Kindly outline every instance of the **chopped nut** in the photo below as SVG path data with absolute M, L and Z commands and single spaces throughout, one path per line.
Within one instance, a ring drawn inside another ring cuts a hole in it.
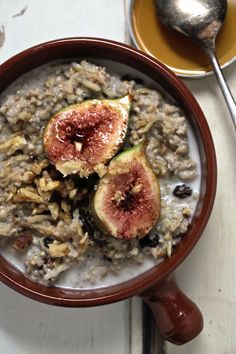
M 36 175 L 40 175 L 43 169 L 44 169 L 49 165 L 49 161 L 46 159 L 43 160 L 39 162 L 36 162 L 32 164 L 32 170 Z
M 157 247 L 156 248 L 152 248 L 151 251 L 151 252 L 153 256 L 155 260 L 156 258 L 156 260 L 161 257 L 165 257 L 166 256 L 166 252 L 167 252 L 165 247 L 161 248 Z
M 41 190 L 46 192 L 48 191 L 52 191 L 58 189 L 60 186 L 60 181 L 54 181 L 51 179 L 44 177 L 43 177 L 39 179 L 39 186 L 41 189 Z
M 36 178 L 35 178 L 34 182 L 37 187 L 37 190 L 38 194 L 42 197 L 44 201 L 49 202 L 49 201 L 51 198 L 53 191 L 43 191 L 40 187 L 40 182 L 39 184 L 40 179 Z
M 13 233 L 14 225 L 11 223 L 7 223 L 4 221 L 5 222 L 0 222 L 0 235 L 3 236 L 8 237 Z
M 69 213 L 70 213 L 71 207 L 71 205 L 70 205 L 63 200 L 61 203 L 61 208 L 64 212 Z
M 29 216 L 24 219 L 25 223 L 26 221 L 27 226 L 35 228 L 37 231 L 37 227 L 39 227 L 39 232 L 41 231 L 40 228 L 41 227 L 43 231 L 44 229 L 46 234 L 47 232 L 47 227 L 42 226 L 44 225 L 39 225 L 42 223 L 46 221 L 51 220 L 51 216 L 50 215 L 46 215 L 42 214 L 43 215 L 39 215 Z M 36 226 L 37 223 L 39 223 L 40 224 Z
M 81 245 L 83 245 L 87 242 L 88 238 L 88 233 L 86 232 L 82 238 L 79 243 Z
M 10 193 L 9 194 L 6 200 L 6 202 L 8 202 L 13 199 L 13 198 L 17 191 L 17 187 L 15 186 L 13 186 Z
M 171 233 L 169 232 L 167 232 L 164 237 L 164 240 L 167 241 L 171 240 L 172 238 Z
M 14 196 L 13 199 L 14 202 L 32 202 L 40 204 L 44 204 L 44 200 L 34 189 L 20 188 Z
M 38 192 L 39 194 L 43 199 L 46 203 L 50 201 L 53 191 L 43 192 L 45 191 L 43 191 L 39 188 L 38 187 Z
M 0 220 L 6 221 L 6 220 L 9 215 L 9 213 L 10 213 L 16 209 L 16 205 L 13 205 L 3 204 L 1 205 L 0 206 Z
M 18 150 L 22 150 L 27 144 L 27 143 L 26 139 L 22 136 L 15 136 L 15 135 L 11 137 L 6 141 L 5 142 L 0 144 L 0 153 L 4 153 L 8 156 L 12 155 Z
M 56 220 L 58 218 L 59 214 L 59 205 L 56 203 L 50 203 L 48 206 L 48 208 L 51 214 L 53 219 Z
M 170 241 L 172 240 L 168 241 L 167 248 L 166 252 L 168 257 L 171 257 L 172 251 L 172 241 Z
M 124 258 L 124 254 L 120 252 L 116 252 L 118 253 L 115 253 L 114 257 L 115 259 L 119 259 Z
M 94 169 L 94 170 L 99 176 L 101 178 L 106 174 L 108 167 L 101 163 L 97 165 L 96 165 Z
M 133 248 L 129 253 L 129 255 L 133 256 L 137 256 L 139 252 L 139 251 L 137 247 Z
M 77 189 L 77 188 L 74 189 L 69 192 L 69 198 L 72 199 L 76 196 L 78 190 Z
M 47 205 L 43 204 L 38 205 L 36 208 L 33 209 L 33 210 L 31 214 L 31 215 L 35 215 L 40 214 L 45 211 L 49 209 L 48 208 Z
M 51 256 L 55 258 L 59 257 L 63 257 L 69 254 L 70 250 L 67 244 L 66 243 L 56 244 L 53 243 L 49 244 L 49 252 Z
M 199 191 L 195 190 L 194 189 L 192 196 L 193 200 L 197 200 L 199 197 Z
M 22 181 L 25 183 L 32 183 L 35 177 L 35 174 L 31 171 L 27 171 L 23 174 Z
M 88 176 L 90 171 L 88 170 L 84 161 L 78 160 L 74 160 L 76 161 L 69 161 L 59 162 L 55 165 L 57 170 L 61 172 L 63 175 L 65 177 L 70 174 L 75 174 L 79 172 L 79 174 L 81 178 L 86 177 Z
M 62 220 L 67 224 L 69 225 L 71 222 L 71 218 L 70 214 L 63 212 L 65 213 L 61 212 L 60 212 L 59 216 L 61 220 Z
M 65 223 L 70 224 L 71 222 L 71 207 L 64 199 L 61 203 L 61 207 L 62 211 L 60 213 L 60 217 Z M 64 212 L 64 213 L 62 212 L 63 210 Z
M 187 217 L 191 216 L 192 213 L 190 208 L 189 207 L 185 207 L 183 210 L 183 215 L 187 216 Z

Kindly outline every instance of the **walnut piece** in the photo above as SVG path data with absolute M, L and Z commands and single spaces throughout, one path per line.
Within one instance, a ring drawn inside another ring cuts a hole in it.
M 39 195 L 34 189 L 30 188 L 20 188 L 17 192 L 15 196 L 13 198 L 13 202 L 33 202 L 38 204 L 42 204 L 44 203 L 44 199 L 40 196 Z
M 22 180 L 24 183 L 29 183 L 30 185 L 33 181 L 35 177 L 35 174 L 31 171 L 26 171 L 23 175 Z
M 43 192 L 44 191 L 47 192 L 47 191 L 51 191 L 55 190 L 59 188 L 61 183 L 60 181 L 56 181 L 52 180 L 48 173 L 46 171 L 43 173 L 43 177 L 39 179 L 39 186 Z
M 106 173 L 108 168 L 104 164 L 100 163 L 101 164 L 96 165 L 94 169 L 94 170 L 98 175 L 101 179 Z
M 67 244 L 65 243 L 58 244 L 52 243 L 53 244 L 49 244 L 49 252 L 51 256 L 52 257 L 56 258 L 59 257 L 63 257 L 69 254 L 70 250 Z
M 53 219 L 56 220 L 58 218 L 59 214 L 59 206 L 58 204 L 53 202 L 52 204 L 51 202 L 48 206 L 48 208 L 51 214 Z
M 8 156 L 12 155 L 18 150 L 22 150 L 27 144 L 27 143 L 26 139 L 22 136 L 14 136 L 16 135 L 12 136 L 6 141 L 5 142 L 0 144 L 0 153 L 4 153 Z
M 87 168 L 85 162 L 80 160 L 76 160 L 72 161 L 63 161 L 56 163 L 55 168 L 62 173 L 64 177 L 71 174 L 79 174 L 81 178 L 85 177 L 89 177 L 88 176 L 90 172 Z
M 46 159 L 43 160 L 39 162 L 36 162 L 32 164 L 32 170 L 36 175 L 40 175 L 43 169 L 46 169 L 44 168 L 48 167 L 49 163 L 50 162 Z

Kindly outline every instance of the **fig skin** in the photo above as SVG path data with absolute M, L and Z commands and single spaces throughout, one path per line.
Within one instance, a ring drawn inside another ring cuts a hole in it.
M 119 99 L 88 100 L 78 104 L 71 105 L 55 114 L 48 123 L 44 131 L 43 142 L 46 155 L 51 164 L 65 176 L 72 174 L 78 174 L 81 178 L 86 177 L 95 172 L 97 167 L 106 164 L 118 151 L 122 145 L 126 136 L 128 128 L 128 122 L 132 99 L 129 94 Z
M 160 207 L 161 203 L 159 182 L 151 167 L 145 153 L 147 141 L 144 141 L 137 146 L 127 149 L 115 157 L 109 164 L 107 173 L 101 179 L 91 200 L 90 207 L 94 220 L 99 228 L 105 233 L 118 239 L 127 239 L 142 238 L 148 234 L 160 217 Z

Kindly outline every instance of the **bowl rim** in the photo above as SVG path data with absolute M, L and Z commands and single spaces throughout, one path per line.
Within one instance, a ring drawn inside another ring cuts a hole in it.
M 167 260 L 147 271 L 128 281 L 112 286 L 105 288 L 87 290 L 69 289 L 54 287 L 47 287 L 34 282 L 25 277 L 23 273 L 11 265 L 0 255 L 0 280 L 7 285 L 18 292 L 32 299 L 49 304 L 61 306 L 74 307 L 92 306 L 116 302 L 141 293 L 168 276 L 173 270 L 179 266 L 191 251 L 201 236 L 209 219 L 215 199 L 217 176 L 216 157 L 214 145 L 210 130 L 205 117 L 197 101 L 184 83 L 167 67 L 156 59 L 141 51 L 126 44 L 111 40 L 101 38 L 89 37 L 71 37 L 65 38 L 57 39 L 42 43 L 25 50 L 15 55 L 3 63 L 0 67 L 0 79 L 15 67 L 28 58 L 30 60 L 36 56 L 58 47 L 66 48 L 77 45 L 99 49 L 109 48 L 112 52 L 128 56 L 148 67 L 154 72 L 158 72 L 166 81 L 168 85 L 175 89 L 181 97 L 183 103 L 189 108 L 189 112 L 194 116 L 194 120 L 198 127 L 205 153 L 205 163 L 207 167 L 206 184 L 206 188 L 207 192 L 203 198 L 201 211 L 197 220 L 191 231 L 186 233 L 191 235 L 184 244 L 179 246 L 177 251 Z M 22 72 L 17 76 L 22 76 Z

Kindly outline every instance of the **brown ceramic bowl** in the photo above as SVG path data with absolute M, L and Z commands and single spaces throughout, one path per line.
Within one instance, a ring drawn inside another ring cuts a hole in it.
M 80 307 L 106 304 L 124 299 L 136 295 L 141 295 L 146 302 L 151 306 L 157 321 L 160 330 L 167 339 L 180 345 L 192 339 L 201 331 L 203 324 L 202 316 L 196 305 L 189 300 L 177 287 L 174 282 L 169 276 L 191 251 L 200 237 L 209 219 L 215 197 L 216 185 L 216 163 L 215 152 L 210 131 L 203 113 L 196 100 L 184 84 L 165 66 L 151 57 L 135 49 L 123 44 L 103 39 L 89 38 L 70 38 L 61 39 L 38 45 L 20 53 L 0 66 L 0 93 L 11 83 L 24 73 L 40 65 L 57 59 L 72 58 L 91 58 L 91 60 L 108 60 L 116 66 L 118 62 L 138 71 L 140 75 L 144 74 L 156 82 L 170 94 L 184 110 L 193 129 L 198 143 L 201 163 L 201 182 L 200 197 L 194 217 L 186 235 L 176 249 L 171 258 L 166 260 L 142 274 L 124 283 L 104 288 L 87 290 L 77 290 L 55 287 L 48 287 L 32 282 L 21 272 L 0 256 L 0 280 L 18 292 L 36 300 L 49 304 L 72 307 Z M 126 75 L 130 68 L 126 68 Z

